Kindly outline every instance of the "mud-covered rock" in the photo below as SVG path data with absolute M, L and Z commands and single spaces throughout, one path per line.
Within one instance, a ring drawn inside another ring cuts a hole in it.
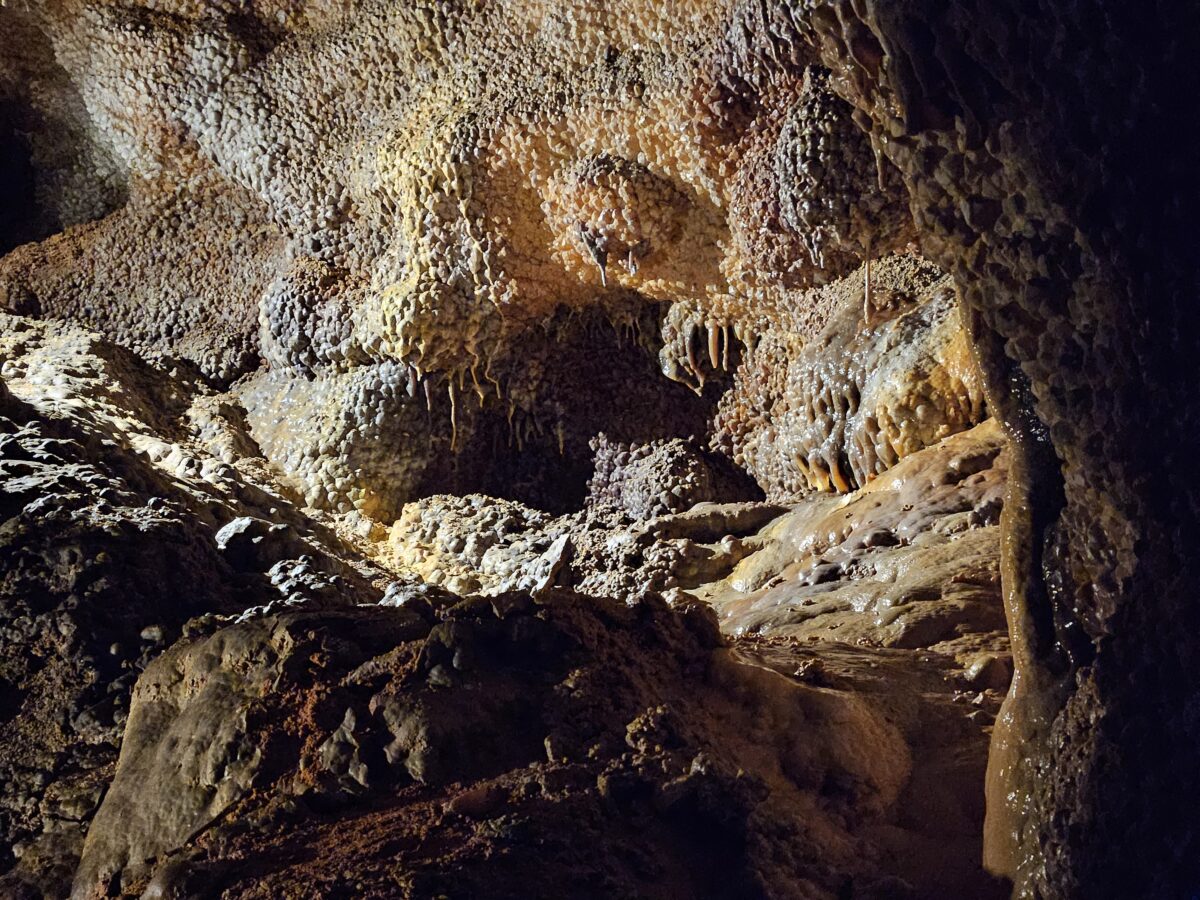
M 863 886 L 879 881 L 875 831 L 901 814 L 897 804 L 913 769 L 908 745 L 888 714 L 850 692 L 815 689 L 765 667 L 737 661 L 721 643 L 710 615 L 677 612 L 652 599 L 630 607 L 558 591 L 538 601 L 523 593 L 466 600 L 440 611 L 435 622 L 396 607 L 289 613 L 252 620 L 175 646 L 154 662 L 139 681 L 117 772 L 89 833 L 74 896 L 136 895 L 206 874 L 233 896 L 334 887 L 352 861 L 354 889 L 375 895 L 403 894 L 417 876 L 425 889 L 496 896 L 558 896 L 565 889 L 633 896 L 713 895 L 703 880 L 722 868 L 731 894 L 800 895 L 814 887 L 833 895 L 848 878 Z M 310 847 L 308 854 L 279 853 L 282 845 Z

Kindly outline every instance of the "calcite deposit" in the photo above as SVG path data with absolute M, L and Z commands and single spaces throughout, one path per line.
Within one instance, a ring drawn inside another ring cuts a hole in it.
M 1185 476 L 1197 455 L 1193 140 L 1188 131 L 1200 21 L 1185 3 L 901 0 L 494 0 L 7 0 L 0 12 L 0 892 L 15 897 L 475 897 L 1070 898 L 1190 896 L 1200 884 L 1196 708 L 1200 623 L 1187 581 L 1200 553 L 1200 495 Z

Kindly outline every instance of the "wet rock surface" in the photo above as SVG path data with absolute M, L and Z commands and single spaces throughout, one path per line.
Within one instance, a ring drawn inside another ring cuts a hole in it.
M 964 633 L 1004 644 L 1006 625 L 1003 615 L 997 547 L 1005 484 L 1005 442 L 998 426 L 990 421 L 906 458 L 865 488 L 846 496 L 813 498 L 796 505 L 757 534 L 744 539 L 751 546 L 723 582 L 705 586 L 701 594 L 721 616 L 724 628 L 737 633 L 762 632 L 894 646 L 935 647 Z

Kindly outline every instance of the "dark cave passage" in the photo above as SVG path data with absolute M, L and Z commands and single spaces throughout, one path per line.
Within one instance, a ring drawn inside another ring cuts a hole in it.
M 5 197 L 0 207 L 0 256 L 19 245 L 44 237 L 35 195 L 35 172 L 28 143 L 20 134 L 21 117 L 16 104 L 0 100 L 0 196 Z

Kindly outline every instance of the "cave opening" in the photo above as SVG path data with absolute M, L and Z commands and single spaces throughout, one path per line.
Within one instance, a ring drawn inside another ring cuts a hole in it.
M 709 450 L 708 441 L 720 397 L 732 382 L 732 370 L 722 369 L 721 360 L 705 362 L 704 383 L 685 384 L 663 375 L 661 331 L 665 308 L 633 297 L 632 312 L 617 316 L 600 304 L 580 310 L 560 309 L 519 339 L 524 357 L 498 401 L 483 403 L 478 414 L 485 420 L 475 446 L 462 448 L 460 465 L 466 482 L 454 486 L 458 492 L 473 490 L 557 514 L 583 511 L 590 492 L 604 490 L 597 476 L 597 452 L 608 457 L 653 452 L 654 448 L 677 441 L 681 453 L 693 455 L 697 464 L 721 470 L 713 489 L 730 497 L 740 492 L 748 500 L 762 495 L 747 476 Z M 680 504 L 674 500 L 656 505 L 664 511 Z M 737 363 L 738 350 L 726 351 Z

